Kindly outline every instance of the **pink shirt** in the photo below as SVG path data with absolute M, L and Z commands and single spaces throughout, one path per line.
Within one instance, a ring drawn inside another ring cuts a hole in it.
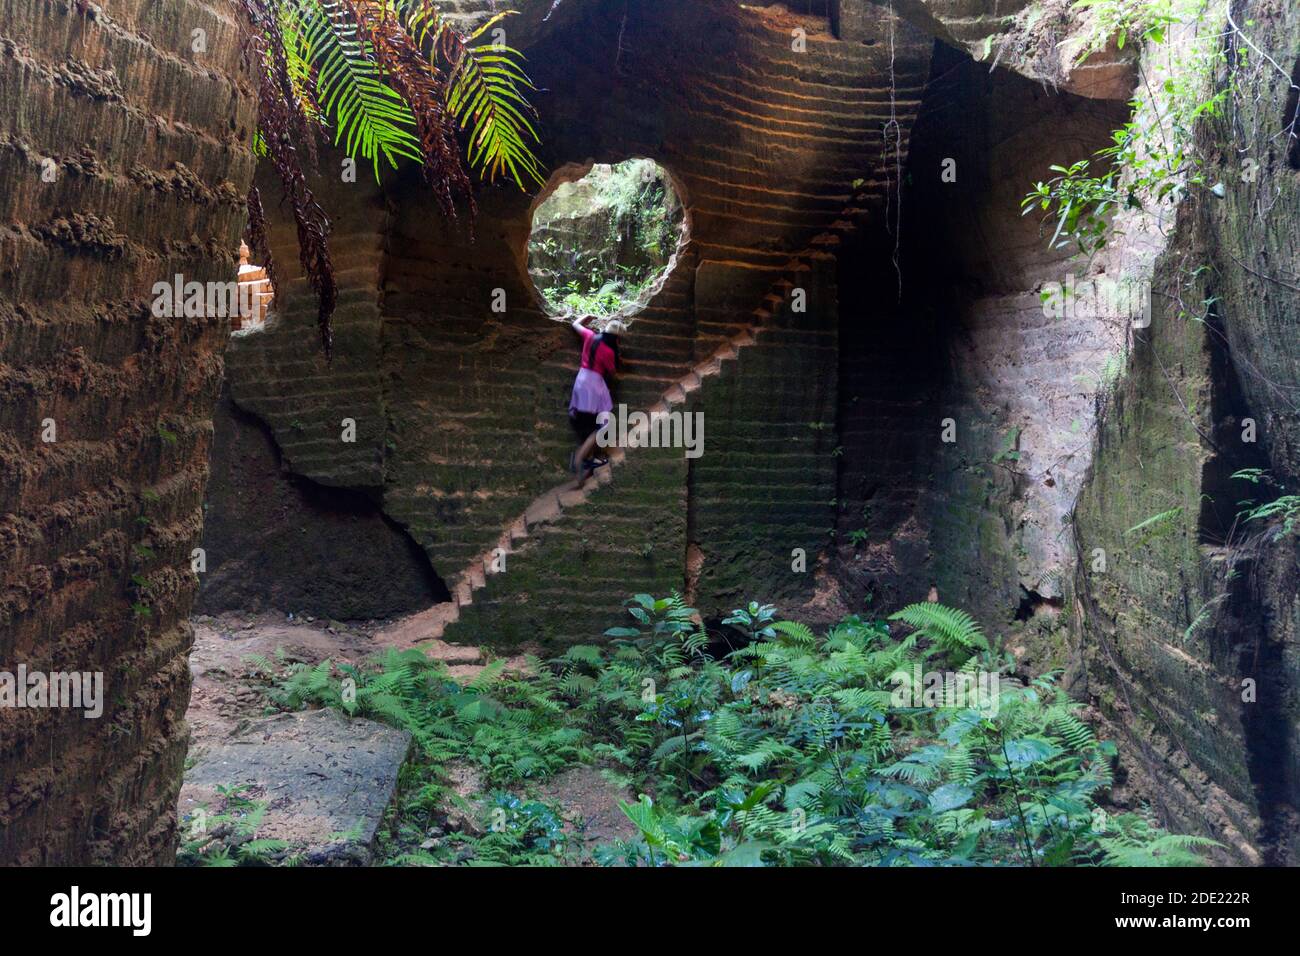
M 579 331 L 582 337 L 581 367 L 593 370 L 606 379 L 616 371 L 616 357 L 612 348 L 603 341 L 597 345 L 593 355 L 589 357 L 590 344 L 596 333 L 591 330 L 580 327 Z

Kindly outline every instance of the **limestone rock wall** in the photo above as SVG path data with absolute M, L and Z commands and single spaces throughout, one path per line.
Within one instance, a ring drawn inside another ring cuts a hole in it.
M 189 610 L 196 582 L 189 554 L 198 543 L 216 397 L 227 331 L 224 320 L 154 318 L 150 312 L 151 286 L 180 272 L 188 280 L 233 280 L 245 191 L 252 175 L 250 98 L 237 77 L 240 50 L 232 5 L 168 0 L 111 0 L 101 5 L 27 0 L 0 3 L 0 227 L 0 670 L 103 672 L 104 712 L 97 720 L 68 709 L 0 710 L 0 863 L 162 863 L 174 852 L 176 798 L 187 741 Z M 204 30 L 206 53 L 193 53 L 193 30 Z
M 1294 481 L 1297 374 L 1294 319 L 1300 312 L 1300 222 L 1296 171 L 1285 147 L 1295 107 L 1290 88 L 1300 35 L 1300 14 L 1291 3 L 1238 3 L 1232 6 L 1235 21 L 1267 57 L 1246 73 L 1241 93 L 1222 116 L 1200 131 L 1210 182 L 1222 183 L 1223 199 L 1205 190 L 1180 215 L 1177 234 L 1157 269 L 1157 311 L 1151 328 L 1137 340 L 1122 388 L 1106 413 L 1092 472 L 1077 512 L 1079 568 L 1076 632 L 1088 665 L 1089 687 L 1133 754 L 1131 772 L 1174 825 L 1217 835 L 1234 861 L 1296 864 L 1300 679 L 1296 650 L 1299 583 L 1295 535 L 1275 536 L 1236 519 L 1241 499 L 1267 500 L 1279 494 L 1230 479 L 1239 468 L 1265 468 L 1288 489 Z M 1169 515 L 1148 534 L 1129 530 L 1157 515 Z M 1244 149 L 1219 152 L 1228 135 Z M 1103 570 L 1092 562 L 1099 550 L 1108 559 Z M 1257 442 L 1242 441 L 1254 420 Z
M 897 212 L 898 247 L 867 243 L 851 252 L 855 278 L 843 282 L 845 336 L 854 341 L 841 363 L 840 557 L 853 594 L 876 594 L 890 605 L 923 599 L 933 585 L 943 602 L 967 608 L 996 633 L 1009 625 L 1025 600 L 1062 601 L 1075 562 L 1069 519 L 1091 457 L 1093 400 L 1104 364 L 1124 345 L 1125 325 L 1072 303 L 1069 315 L 1048 315 L 1040 290 L 1083 269 L 1066 251 L 1052 250 L 1037 217 L 1020 215 L 1020 199 L 1052 167 L 1093 153 L 1128 116 L 1126 104 L 1051 91 L 1006 70 L 989 71 L 959 51 L 941 45 L 936 52 L 921 116 L 914 130 L 908 168 L 910 185 Z

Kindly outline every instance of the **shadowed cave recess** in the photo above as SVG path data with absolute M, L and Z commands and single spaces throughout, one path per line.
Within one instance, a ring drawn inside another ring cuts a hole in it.
M 752 599 L 817 628 L 855 612 L 889 613 L 926 598 L 966 609 L 1013 654 L 1020 679 L 1052 671 L 1121 752 L 1112 799 L 1118 808 L 1150 807 L 1167 828 L 1214 837 L 1218 864 L 1296 864 L 1298 595 L 1294 539 L 1234 538 L 1234 472 L 1257 467 L 1294 481 L 1300 469 L 1297 415 L 1273 383 L 1293 372 L 1295 351 L 1278 330 L 1295 297 L 1275 287 L 1263 312 L 1251 273 L 1221 267 L 1187 279 L 1187 258 L 1224 265 L 1265 240 L 1292 256 L 1300 239 L 1296 184 L 1283 148 L 1261 172 L 1294 215 L 1267 234 L 1246 200 L 1189 199 L 1163 223 L 1129 212 L 1125 230 L 1100 254 L 1083 263 L 1020 207 L 1032 184 L 1108 145 L 1130 115 L 1138 54 L 1108 49 L 1073 73 L 1044 51 L 1042 25 L 987 4 L 846 0 L 768 5 L 725 2 L 564 0 L 544 17 L 527 9 L 510 31 L 535 80 L 547 187 L 481 189 L 473 228 L 446 220 L 411 167 L 345 185 L 317 174 L 311 185 L 330 214 L 339 292 L 332 363 L 312 351 L 317 302 L 298 268 L 294 222 L 266 203 L 278 282 L 266 323 L 175 347 L 213 363 L 189 423 L 203 438 L 169 467 L 177 480 L 211 460 L 198 521 L 186 529 L 206 556 L 192 610 L 184 593 L 154 625 L 174 633 L 155 652 L 183 700 L 188 627 L 197 628 L 195 677 L 246 628 L 283 643 L 289 625 L 313 631 L 301 659 L 434 645 L 454 664 L 466 648 L 551 657 L 625 622 L 627 595 L 680 593 L 713 626 Z M 614 403 L 701 415 L 705 453 L 693 459 L 672 448 L 636 448 L 580 494 L 565 486 L 572 439 L 566 413 L 579 344 L 567 323 L 580 313 L 628 321 Z M 66 793 L 67 841 L 42 851 L 39 862 L 170 860 L 177 839 L 168 821 L 186 749 L 178 711 L 138 726 L 140 740 L 174 740 L 142 798 L 115 793 L 78 819 L 85 793 Z M 1045 288 L 1134 273 L 1150 278 L 1154 318 L 1148 328 L 1108 315 L 1052 315 Z M 228 731 L 221 699 L 197 686 L 189 724 L 207 745 Z M 1249 3 L 1275 45 L 1300 39 L 1297 14 Z M 0 843 L 0 860 L 36 860 L 19 824 Z M 1135 543 L 1132 527 L 1177 508 L 1171 531 Z M 241 177 L 278 196 L 273 172 L 241 154 Z M 144 808 L 127 831 L 94 839 L 130 802 Z M 1179 299 L 1217 300 L 1210 321 L 1187 321 Z M 1244 418 L 1265 422 L 1262 446 L 1232 441 Z M 39 612 L 16 608 L 20 646 L 32 644 Z M 1262 706 L 1241 702 L 1242 677 L 1256 677 Z M 95 747 L 94 729 L 72 729 L 66 747 Z M 157 403 L 165 413 L 184 376 L 178 369 Z M 38 755 L 20 741 L 13 776 Z M 981 48 L 984 36 L 1002 36 L 1000 61 Z M 458 16 L 485 18 L 488 5 L 466 2 Z M 323 146 L 320 169 L 336 169 L 342 155 Z

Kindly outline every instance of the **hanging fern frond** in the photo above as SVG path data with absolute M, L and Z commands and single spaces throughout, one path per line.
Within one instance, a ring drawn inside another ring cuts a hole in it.
M 315 73 L 315 85 L 324 121 L 333 123 L 335 145 L 342 145 L 349 156 L 371 162 L 377 182 L 383 161 L 396 168 L 400 157 L 421 162 L 420 142 L 413 131 L 417 123 L 405 98 L 385 81 L 376 58 L 375 47 L 365 36 L 354 9 L 365 4 L 347 4 L 339 0 L 291 0 L 297 24 L 303 38 L 306 57 Z
M 490 28 L 513 11 L 506 11 L 493 17 L 467 38 L 444 28 L 439 37 L 440 47 L 451 64 L 450 72 L 448 108 L 470 137 L 468 160 L 484 180 L 493 181 L 500 175 L 508 175 L 521 189 L 526 189 L 525 180 L 543 184 L 540 163 L 529 144 L 541 142 L 530 117 L 534 111 L 520 90 L 535 90 L 535 86 L 519 65 L 523 57 L 518 51 L 502 44 L 472 45 Z
M 418 134 L 418 151 L 425 180 L 430 186 L 444 214 L 454 219 L 457 198 L 465 200 L 473 213 L 472 186 L 459 153 L 454 114 L 446 105 L 448 89 L 444 75 L 434 58 L 426 58 L 418 42 L 388 3 L 378 3 L 371 0 L 340 0 L 364 36 L 371 56 L 379 68 L 381 78 L 412 113 Z
M 296 223 L 300 262 L 318 298 L 318 329 L 327 361 L 332 353 L 333 336 L 331 319 L 337 300 L 337 286 L 328 246 L 330 223 L 308 185 L 295 145 L 295 132 L 299 141 L 310 139 L 309 122 L 295 93 L 283 34 L 280 30 L 279 0 L 242 0 L 242 9 L 254 28 L 244 47 L 244 55 L 258 81 L 258 125 L 263 143 L 281 181 L 285 202 L 289 205 Z
M 315 86 L 315 69 L 312 63 L 311 51 L 303 29 L 298 4 L 286 5 L 282 3 L 276 13 L 285 48 L 287 71 L 291 88 L 300 110 L 306 119 L 322 125 L 324 121 L 323 112 L 316 97 Z
M 469 170 L 476 170 L 485 181 L 507 176 L 522 188 L 543 182 L 541 163 L 532 148 L 540 141 L 525 91 L 536 89 L 521 67 L 522 55 L 510 46 L 477 43 L 505 14 L 493 17 L 468 36 L 453 26 L 429 0 L 239 0 L 250 29 L 244 52 L 258 81 L 258 126 L 252 146 L 256 155 L 269 157 L 281 179 L 284 195 L 297 223 L 300 260 L 319 302 L 318 325 L 327 361 L 333 350 L 332 316 L 338 293 L 328 247 L 329 221 L 307 186 L 301 155 L 315 168 L 317 130 L 332 130 L 333 141 L 351 157 L 371 164 L 378 182 L 384 164 L 395 168 L 403 158 L 419 163 L 443 213 L 454 219 L 458 202 L 464 201 L 472 219 L 475 211 Z M 469 141 L 463 157 L 457 131 L 464 130 Z M 260 219 L 261 206 L 250 194 L 250 210 Z

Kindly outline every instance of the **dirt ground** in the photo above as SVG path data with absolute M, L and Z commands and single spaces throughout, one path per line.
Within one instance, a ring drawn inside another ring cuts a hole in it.
M 190 659 L 193 687 L 187 719 L 192 729 L 186 776 L 180 799 L 181 813 L 190 813 L 213 798 L 213 760 L 222 762 L 232 779 L 275 775 L 257 750 L 257 739 L 272 740 L 267 721 L 276 713 L 266 700 L 266 679 L 248 657 L 264 657 L 275 665 L 301 663 L 311 666 L 325 659 L 356 664 L 384 649 L 394 628 L 387 622 L 350 623 L 273 613 L 236 613 L 194 617 L 195 642 Z M 618 801 L 633 798 L 604 779 L 596 768 L 576 767 L 538 785 L 535 795 L 560 807 L 568 829 L 587 846 L 636 837 L 636 828 L 618 807 Z M 477 648 L 430 642 L 419 645 L 431 656 L 446 662 L 450 674 L 460 681 L 472 680 L 487 664 L 487 657 Z M 291 729 L 291 750 L 327 751 L 338 742 L 313 721 Z M 454 789 L 463 797 L 471 797 L 481 788 L 473 767 L 447 767 Z M 291 820 L 298 811 L 297 803 L 311 803 L 312 787 L 307 786 L 302 801 L 283 796 L 273 810 Z M 247 795 L 257 798 L 292 788 L 279 780 L 260 786 L 255 784 Z M 370 773 L 389 790 L 401 758 L 393 756 L 392 773 Z M 508 668 L 523 669 L 523 657 L 508 659 Z M 325 736 L 317 742 L 308 738 L 319 730 Z M 298 834 L 289 823 L 274 826 Z M 310 815 L 314 818 L 325 814 L 313 806 Z
M 388 621 L 347 623 L 322 618 L 300 617 L 283 614 L 227 612 L 216 616 L 197 616 L 191 619 L 196 635 L 190 659 L 193 687 L 187 718 L 191 727 L 191 758 L 208 742 L 230 736 L 243 722 L 269 714 L 264 697 L 265 684 L 247 658 L 260 656 L 275 662 L 277 649 L 284 651 L 284 662 L 313 665 L 328 658 L 336 662 L 359 663 L 388 646 L 382 636 L 391 626 Z M 420 644 L 427 655 L 445 662 L 452 677 L 468 682 L 488 664 L 487 658 L 478 648 L 458 646 L 436 641 Z M 507 668 L 523 669 L 523 657 L 508 659 Z
M 617 805 L 620 800 L 633 802 L 635 798 L 629 792 L 621 790 L 601 776 L 598 769 L 591 767 L 574 767 L 544 782 L 538 787 L 538 794 L 543 800 L 559 804 L 564 810 L 563 814 L 569 831 L 582 838 L 588 847 L 617 840 L 632 840 L 639 835 L 638 829 Z

